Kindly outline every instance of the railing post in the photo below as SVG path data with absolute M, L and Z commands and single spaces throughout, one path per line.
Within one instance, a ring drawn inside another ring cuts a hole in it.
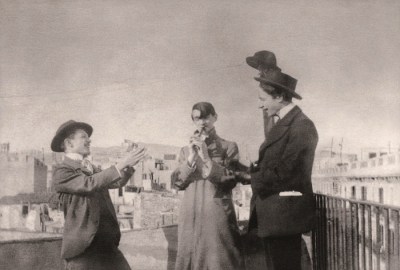
M 343 211 L 344 229 L 343 246 L 344 246 L 343 250 L 344 258 L 344 269 L 350 269 L 349 264 L 349 254 L 347 237 L 348 235 L 348 227 L 347 208 L 347 201 L 345 200 L 342 201 L 343 205 Z
M 332 242 L 332 255 L 333 253 L 332 262 L 332 270 L 337 270 L 337 235 L 336 231 L 337 226 L 336 217 L 336 202 L 335 198 L 331 198 L 331 202 L 332 220 L 332 236 L 331 234 Z
M 390 236 L 391 234 L 389 222 L 390 210 L 388 209 L 383 209 L 384 223 L 384 254 L 386 270 L 390 270 L 391 268 L 390 261 L 391 255 L 390 240 L 391 242 Z
M 339 270 L 340 268 L 340 260 L 341 256 L 340 251 L 340 238 L 339 231 L 340 233 L 339 226 L 339 215 L 338 200 L 337 198 L 333 198 L 334 202 L 333 208 L 335 215 L 334 223 L 335 225 L 335 237 L 334 235 L 335 241 L 335 270 Z
M 319 263 L 319 259 L 316 253 L 316 250 L 321 248 L 321 246 L 317 241 L 321 240 L 320 239 L 319 235 L 321 217 L 320 218 L 321 213 L 320 204 L 319 205 L 320 196 L 315 194 L 314 195 L 314 199 L 316 211 L 316 224 L 314 229 L 312 232 L 312 243 L 313 247 L 312 252 L 313 270 L 318 270 Z
M 368 254 L 368 267 L 369 268 L 365 267 L 366 270 L 368 269 L 372 270 L 373 268 L 373 264 L 372 266 L 373 260 L 373 251 L 372 232 L 372 206 L 370 205 L 367 206 L 368 218 L 367 222 L 368 226 L 368 237 L 366 245 L 367 246 Z
M 329 241 L 329 229 L 328 212 L 327 208 L 328 206 L 327 202 L 328 198 L 324 196 L 323 201 L 323 217 L 324 217 L 322 222 L 323 226 L 322 237 L 323 250 L 323 254 L 322 269 L 328 269 L 328 265 L 329 247 L 328 245 Z
M 392 219 L 394 227 L 393 247 L 393 254 L 395 258 L 393 261 L 393 266 L 397 266 L 396 267 L 400 264 L 400 260 L 399 241 L 400 243 L 399 234 L 399 222 L 400 224 L 399 215 L 399 211 L 395 209 L 394 214 Z
M 366 249 L 366 222 L 365 220 L 366 208 L 364 204 L 361 204 L 360 206 L 361 214 L 360 212 L 361 222 L 361 231 L 360 229 L 361 235 L 361 239 L 360 243 L 357 243 L 357 249 L 359 249 L 361 248 L 360 252 L 361 254 L 361 259 L 360 261 L 361 265 L 360 269 L 367 269 Z
M 337 200 L 338 208 L 338 228 L 339 236 L 338 234 L 339 246 L 339 269 L 344 269 L 344 254 L 343 231 L 343 211 L 342 200 L 340 199 Z
M 344 217 L 345 211 L 346 210 L 343 205 L 344 201 L 345 200 L 338 200 L 339 206 L 338 211 L 339 209 L 339 225 L 340 233 L 339 237 L 340 243 L 339 247 L 340 251 L 340 261 L 339 259 L 340 265 L 340 269 L 347 269 L 346 264 L 346 249 L 345 240 L 346 236 L 344 233 L 344 228 L 346 225 L 344 221 Z
M 350 219 L 349 224 L 350 222 L 349 244 L 350 248 L 349 253 L 349 269 L 355 270 L 354 262 L 355 258 L 356 260 L 355 251 L 355 225 L 354 210 L 355 206 L 353 202 L 349 202 L 350 210 Z
M 397 207 L 380 204 L 372 202 L 360 202 L 353 200 L 322 195 L 315 195 L 317 215 L 316 227 L 313 233 L 313 249 L 314 270 L 345 270 L 349 269 L 360 270 L 390 270 L 398 269 L 400 261 L 400 209 Z
M 353 266 L 355 270 L 363 269 L 361 268 L 360 267 L 360 256 L 359 247 L 360 237 L 359 232 L 360 228 L 359 223 L 360 223 L 359 218 L 359 204 L 357 203 L 355 203 L 355 211 L 354 209 L 355 216 L 354 218 L 356 223 L 354 235 L 355 236 L 354 241 L 354 247 L 355 257 L 353 260 Z
M 378 207 L 376 207 L 375 218 L 376 236 L 376 242 L 375 249 L 373 245 L 373 251 L 376 255 L 376 269 L 379 270 L 380 270 L 380 262 L 382 243 L 381 231 L 380 222 L 380 208 Z
M 329 219 L 330 222 L 329 227 L 329 242 L 330 242 L 328 247 L 329 261 L 329 268 L 330 270 L 334 270 L 335 268 L 334 261 L 335 263 L 335 246 L 334 229 L 335 223 L 334 219 L 333 200 L 334 199 L 330 198 L 328 199 Z

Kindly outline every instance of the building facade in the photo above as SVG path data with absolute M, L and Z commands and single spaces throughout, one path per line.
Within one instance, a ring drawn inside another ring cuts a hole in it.
M 0 182 L 2 186 L 0 190 L 0 198 L 4 196 L 13 196 L 22 193 L 32 193 L 45 192 L 47 189 L 47 166 L 39 159 L 33 156 L 25 154 L 8 154 L 2 153 L 0 157 Z
M 400 197 L 397 195 L 400 194 L 400 152 L 376 156 L 365 160 L 351 162 L 347 164 L 337 165 L 322 167 L 314 167 L 313 174 L 313 186 L 315 192 L 322 194 L 358 200 L 367 201 L 396 206 L 400 206 Z

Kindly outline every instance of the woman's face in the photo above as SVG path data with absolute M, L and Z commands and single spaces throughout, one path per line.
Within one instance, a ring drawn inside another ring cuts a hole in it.
M 192 111 L 192 118 L 194 123 L 198 130 L 204 129 L 207 132 L 214 128 L 214 124 L 217 120 L 217 114 L 213 115 L 211 115 L 211 114 L 206 117 L 201 118 L 201 113 L 200 111 L 195 109 L 195 110 Z

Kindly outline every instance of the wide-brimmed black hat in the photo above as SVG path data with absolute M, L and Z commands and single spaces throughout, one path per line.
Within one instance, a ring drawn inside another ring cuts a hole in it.
M 247 64 L 252 67 L 256 69 L 257 69 L 261 68 L 262 70 L 269 69 L 273 68 L 272 69 L 276 68 L 279 69 L 277 66 L 277 61 L 274 53 L 272 52 L 263 50 L 255 53 L 254 56 L 247 57 L 246 60 Z
M 78 129 L 82 129 L 86 131 L 89 137 L 90 137 L 93 131 L 93 127 L 88 124 L 83 122 L 77 122 L 73 120 L 69 120 L 61 125 L 56 132 L 56 133 L 51 143 L 51 147 L 52 151 L 57 152 L 61 152 L 65 151 L 61 148 L 61 144 L 65 141 L 63 140 L 74 130 Z
M 269 72 L 263 73 L 263 75 L 259 77 L 255 77 L 254 79 L 264 84 L 279 88 L 291 94 L 294 98 L 301 99 L 303 98 L 300 95 L 295 92 L 297 81 L 296 79 L 284 73 L 283 73 L 279 70 L 270 70 Z

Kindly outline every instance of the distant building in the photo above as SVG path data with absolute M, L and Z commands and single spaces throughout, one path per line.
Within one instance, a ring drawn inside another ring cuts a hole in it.
M 4 196 L 13 196 L 22 193 L 30 193 L 45 192 L 47 189 L 47 166 L 39 159 L 31 155 L 15 153 L 0 153 L 0 182 L 2 186 L 0 190 L 0 198 Z
M 50 156 L 45 157 L 45 162 L 48 168 L 47 175 L 47 191 L 50 192 L 55 192 L 54 186 L 53 183 L 53 171 L 55 167 L 57 164 L 62 162 L 64 158 L 64 153 L 60 153 L 52 152 Z
M 400 152 L 383 155 L 376 155 L 372 158 L 340 165 L 332 163 L 331 166 L 322 167 L 314 166 L 312 179 L 314 190 L 317 193 L 357 200 L 368 201 L 384 204 L 400 206 L 400 198 L 398 195 L 400 192 Z
M 131 196 L 128 194 L 133 192 L 136 193 L 142 191 L 149 191 L 153 190 L 164 191 L 170 191 L 172 187 L 171 186 L 171 175 L 174 168 L 170 168 L 166 165 L 164 160 L 156 158 L 150 157 L 136 166 L 135 167 L 135 172 L 125 187 L 118 189 L 110 190 L 110 195 L 112 200 L 114 204 L 125 204 L 130 203 Z M 169 164 L 173 164 L 172 162 Z
M 133 193 L 139 193 L 142 191 L 149 191 L 156 190 L 160 191 L 164 190 L 168 191 L 171 190 L 171 178 L 172 170 L 176 168 L 177 164 L 177 158 L 180 148 L 174 146 L 154 144 L 147 144 L 141 143 L 147 148 L 147 156 L 144 161 L 141 162 L 135 166 L 135 172 L 124 188 L 109 190 L 112 201 L 116 205 L 131 204 L 133 199 Z M 116 164 L 124 158 L 127 154 L 126 150 L 131 140 L 126 140 L 119 146 L 115 146 L 104 148 L 96 147 L 92 148 L 92 162 L 103 169 L 105 169 Z
M 175 169 L 177 167 L 178 163 L 178 158 L 176 154 L 165 154 L 164 157 L 164 162 L 167 169 Z
M 0 229 L 23 231 L 50 232 L 62 232 L 64 221 L 63 216 L 63 212 L 59 210 L 58 204 L 54 205 L 56 193 L 46 193 L 39 193 L 19 194 L 15 196 L 5 196 L 0 199 Z
M 349 164 L 358 160 L 358 158 L 356 154 L 350 153 L 338 153 L 331 151 L 327 150 L 323 150 L 318 152 L 317 152 L 314 159 L 314 170 L 320 170 L 326 168 L 330 168 L 335 166 L 339 166 Z
M 10 143 L 1 143 L 0 146 L 0 153 L 7 153 L 5 154 L 9 153 L 10 149 Z

